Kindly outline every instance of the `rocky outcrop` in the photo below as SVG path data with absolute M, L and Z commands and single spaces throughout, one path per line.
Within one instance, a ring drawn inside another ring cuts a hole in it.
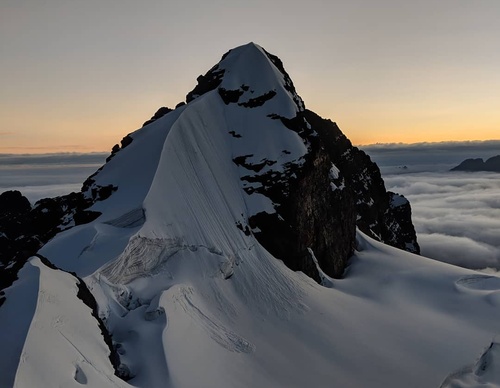
M 389 191 L 389 205 L 384 214 L 383 221 L 384 228 L 381 231 L 381 240 L 391 245 L 410 252 L 418 254 L 420 253 L 420 248 L 416 240 L 416 232 L 412 222 L 411 214 L 412 215 L 410 203 L 404 196 Z
M 112 149 L 111 154 L 106 158 L 106 162 L 108 162 L 121 150 L 125 148 L 130 144 L 131 144 L 133 140 L 129 133 L 121 141 L 121 147 L 119 144 L 115 144 Z
M 385 186 L 378 167 L 367 154 L 352 145 L 335 123 L 322 118 L 310 111 L 305 111 L 304 116 L 319 136 L 321 146 L 325 148 L 330 156 L 332 161 L 339 170 L 344 178 L 344 184 L 352 190 L 356 216 L 356 224 L 359 229 L 370 236 L 392 246 L 418 254 L 420 251 L 411 219 L 411 211 L 408 204 L 408 212 L 395 212 L 391 204 L 392 194 L 386 191 Z M 397 226 L 404 235 L 396 237 L 391 232 Z M 388 220 L 392 222 L 388 226 Z
M 258 189 L 252 189 L 270 198 L 275 205 L 276 214 L 260 213 L 248 220 L 256 237 L 263 246 L 292 269 L 302 271 L 319 282 L 319 273 L 307 248 L 312 249 L 320 267 L 327 274 L 336 278 L 341 277 L 355 248 L 355 233 L 356 227 L 372 237 L 395 247 L 418 254 L 420 250 L 412 222 L 409 202 L 401 196 L 386 191 L 379 169 L 364 152 L 353 146 L 333 122 L 323 119 L 311 111 L 305 110 L 291 120 L 274 115 L 269 119 L 280 119 L 287 127 L 300 135 L 308 146 L 309 150 L 302 165 L 298 165 L 281 175 L 253 177 L 250 181 L 262 183 Z M 234 160 L 249 170 L 255 171 L 255 165 L 245 167 L 244 160 Z
M 10 286 L 16 278 L 16 274 L 29 257 L 33 256 L 41 247 L 59 232 L 77 225 L 87 223 L 97 218 L 101 213 L 86 210 L 94 202 L 90 199 L 84 197 L 83 193 L 71 193 L 67 195 L 58 197 L 41 199 L 32 207 L 28 200 L 18 191 L 11 191 L 0 194 L 0 207 L 10 210 L 1 213 L 0 222 L 0 263 L 2 267 L 2 275 L 0 279 L 0 290 Z
M 12 191 L 7 191 L 0 194 L 0 220 L 11 217 L 15 215 L 23 214 L 31 210 L 31 205 L 28 199 L 22 195 L 19 191 L 16 190 Z
M 186 95 L 186 104 L 192 101 L 196 98 L 208 92 L 217 88 L 221 84 L 225 71 L 219 68 L 219 63 L 213 67 L 204 75 L 200 75 L 197 79 L 197 84 L 193 90 Z M 221 58 L 223 59 L 227 56 L 229 52 L 228 52 Z
M 470 159 L 465 160 L 457 166 L 451 169 L 451 171 L 471 171 L 469 172 L 477 171 L 481 171 L 500 172 L 500 155 L 498 155 L 487 159 L 485 162 L 482 158 Z
M 28 258 L 36 254 L 38 250 L 58 233 L 77 225 L 88 223 L 99 217 L 100 213 L 88 210 L 95 202 L 104 200 L 110 197 L 118 188 L 112 185 L 101 186 L 96 184 L 94 177 L 102 170 L 103 166 L 84 181 L 80 192 L 75 192 L 62 196 L 51 198 L 45 198 L 38 201 L 32 206 L 27 198 L 18 191 L 8 191 L 0 194 L 0 268 L 2 275 L 0 279 L 0 291 L 9 286 L 17 279 L 17 273 L 23 266 Z M 120 145 L 116 144 L 106 162 L 107 163 L 120 151 L 132 143 L 133 139 L 129 134 L 122 138 Z M 2 302 L 2 296 L 0 292 L 0 305 Z
M 143 127 L 157 120 L 165 115 L 169 113 L 174 110 L 167 107 L 160 107 L 150 119 L 145 122 L 144 121 Z

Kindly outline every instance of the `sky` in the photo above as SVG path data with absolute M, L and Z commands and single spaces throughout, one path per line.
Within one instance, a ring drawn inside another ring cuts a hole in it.
M 137 129 L 161 106 L 175 107 L 195 85 L 197 76 L 206 72 L 228 49 L 253 41 L 280 57 L 309 109 L 336 122 L 354 144 L 459 140 L 500 139 L 500 49 L 500 2 L 496 0 L 346 0 L 272 1 L 214 0 L 209 3 L 197 0 L 172 1 L 158 0 L 1 0 L 0 10 L 0 153 L 86 152 L 107 151 L 126 134 Z

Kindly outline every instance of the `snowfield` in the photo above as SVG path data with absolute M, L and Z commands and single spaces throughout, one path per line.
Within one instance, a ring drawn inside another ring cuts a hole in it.
M 322 273 L 322 286 L 300 272 L 293 272 L 263 248 L 251 233 L 245 234 L 236 224 L 247 225 L 249 217 L 260 212 L 273 212 L 273 204 L 265 195 L 245 193 L 242 175 L 249 173 L 233 162 L 233 158 L 248 154 L 247 163 L 270 162 L 254 174 L 283 170 L 291 163 L 300 164 L 306 148 L 299 136 L 268 117 L 269 113 L 291 118 L 302 107 L 286 88 L 283 77 L 259 46 L 252 43 L 231 51 L 220 65 L 226 72 L 221 86 L 229 90 L 248 85 L 239 102 L 247 102 L 272 90 L 277 94 L 259 107 L 250 108 L 236 104 L 225 104 L 215 89 L 206 93 L 131 135 L 133 142 L 113 157 L 96 176 L 96 184 L 118 186 L 117 192 L 92 207 L 103 214 L 94 221 L 60 233 L 39 251 L 61 270 L 49 268 L 37 257 L 32 258 L 19 273 L 19 280 L 6 290 L 6 302 L 0 309 L 0 329 L 2 344 L 0 386 L 129 387 L 381 387 L 500 387 L 497 335 L 500 331 L 500 278 L 449 265 L 389 247 L 357 232 L 357 248 L 343 279 L 332 279 Z M 78 297 L 78 278 L 64 271 L 72 271 L 82 278 L 97 301 L 98 314 L 112 336 L 114 346 L 130 379 L 126 382 L 115 376 L 108 349 L 91 309 Z M 339 170 L 333 165 L 331 174 L 338 178 Z

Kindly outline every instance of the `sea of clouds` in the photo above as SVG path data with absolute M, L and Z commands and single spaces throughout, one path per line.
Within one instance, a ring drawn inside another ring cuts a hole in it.
M 500 141 L 479 142 L 425 143 L 412 145 L 392 144 L 361 147 L 380 167 L 387 189 L 405 195 L 411 202 L 413 219 L 422 255 L 442 261 L 469 268 L 478 269 L 490 268 L 500 270 L 500 173 L 482 172 L 452 172 L 448 170 L 468 158 L 488 158 L 500 154 Z
M 19 190 L 33 203 L 42 198 L 59 196 L 75 191 L 79 191 L 84 180 L 94 172 L 102 165 L 109 154 L 102 153 L 77 154 L 73 153 L 65 153 L 61 154 L 26 155 L 0 154 L 0 192 L 11 190 Z
M 474 269 L 490 268 L 500 270 L 500 173 L 476 172 L 472 173 L 448 171 L 467 158 L 488 158 L 500 154 L 500 141 L 482 142 L 423 143 L 410 145 L 400 144 L 380 144 L 361 147 L 380 167 L 387 189 L 405 195 L 410 201 L 415 225 L 422 255 L 438 260 Z M 15 155 L 0 154 L 0 192 L 8 190 L 19 190 L 33 203 L 42 198 L 57 196 L 80 190 L 83 181 L 103 164 L 108 153 L 67 154 Z

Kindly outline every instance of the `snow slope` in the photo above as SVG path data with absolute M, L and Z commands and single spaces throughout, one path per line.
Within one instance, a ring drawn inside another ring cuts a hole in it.
M 308 147 L 298 135 L 268 115 L 292 118 L 302 107 L 299 98 L 286 87 L 286 79 L 260 47 L 252 43 L 230 51 L 218 67 L 225 72 L 220 88 L 242 91 L 237 103 L 225 103 L 215 88 L 131 135 L 133 142 L 114 156 L 95 177 L 97 184 L 118 186 L 118 190 L 92 208 L 103 213 L 97 220 L 61 233 L 40 250 L 56 266 L 82 276 L 98 302 L 99 311 L 132 378 L 126 383 L 114 376 L 108 353 L 89 309 L 76 299 L 76 277 L 48 268 L 34 258 L 7 293 L 6 305 L 22 298 L 22 286 L 30 276 L 39 282 L 36 309 L 25 316 L 30 328 L 15 334 L 25 343 L 15 376 L 16 386 L 32 386 L 38 377 L 45 385 L 76 386 L 197 387 L 437 387 L 479 357 L 497 333 L 500 316 L 500 279 L 426 259 L 383 245 L 358 232 L 357 250 L 343 280 L 328 279 L 323 273 L 323 287 L 302 273 L 294 272 L 266 251 L 250 232 L 246 234 L 237 225 L 246 225 L 249 217 L 262 211 L 275 212 L 270 198 L 242 190 L 249 183 L 240 179 L 249 173 L 232 160 L 244 155 L 248 164 L 266 163 L 253 174 L 284 171 L 290 164 L 300 165 Z M 245 107 L 248 101 L 261 96 L 274 95 L 259 106 Z M 9 298 L 8 293 L 19 293 L 19 299 Z M 46 349 L 54 349 L 49 357 L 43 357 Z M 0 332 L 7 326 L 2 318 Z M 498 379 L 493 371 L 487 378 Z
M 104 341 L 96 320 L 92 316 L 91 309 L 82 302 L 77 296 L 78 292 L 77 279 L 65 272 L 49 268 L 42 263 L 39 258 L 33 257 L 28 264 L 39 269 L 38 301 L 24 345 L 17 370 L 14 387 L 48 387 L 56 385 L 64 387 L 78 387 L 85 385 L 96 387 L 112 386 L 117 387 L 129 387 L 126 383 L 115 376 L 113 367 L 108 357 L 110 352 Z

